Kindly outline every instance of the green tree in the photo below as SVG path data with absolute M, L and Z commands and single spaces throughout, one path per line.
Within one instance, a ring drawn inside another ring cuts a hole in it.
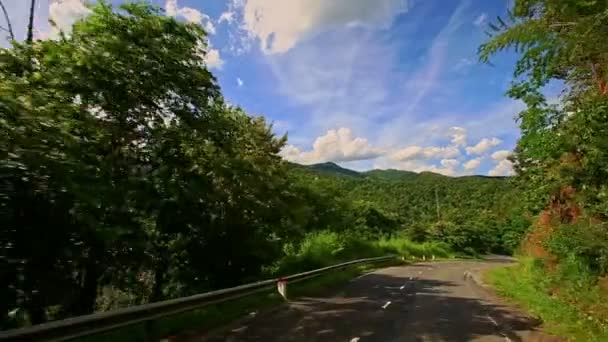
M 514 73 L 515 80 L 508 94 L 513 98 L 522 100 L 528 107 L 518 116 L 522 133 L 513 158 L 519 180 L 526 190 L 528 209 L 535 213 L 550 206 L 564 209 L 559 214 L 561 223 L 569 224 L 576 216 L 571 209 L 566 210 L 566 202 L 573 202 L 583 213 L 580 235 L 598 241 L 606 241 L 600 230 L 592 227 L 606 219 L 608 212 L 608 172 L 606 168 L 608 157 L 606 134 L 608 126 L 608 43 L 605 38 L 608 31 L 608 5 L 605 1 L 537 0 L 517 0 L 507 19 L 498 19 L 498 23 L 491 26 L 491 39 L 480 47 L 480 58 L 485 61 L 501 50 L 512 48 L 521 55 Z M 582 258 L 588 263 L 606 259 L 608 245 L 588 242 L 586 246 L 594 246 L 594 253 L 588 254 L 591 249 L 559 248 L 554 244 L 552 250 L 564 259 L 571 255 Z M 560 105 L 550 105 L 545 97 L 543 87 L 553 80 L 558 80 L 564 84 Z M 569 229 L 558 229 L 557 235 L 566 234 Z M 562 239 L 558 241 L 577 241 L 572 239 Z M 606 269 L 606 264 L 595 269 Z
M 38 323 L 47 319 L 89 313 L 95 309 L 99 290 L 108 287 L 135 292 L 136 303 L 235 284 L 259 275 L 263 266 L 276 258 L 281 249 L 273 242 L 285 235 L 281 227 L 288 186 L 284 165 L 278 154 L 286 139 L 275 137 L 264 119 L 248 117 L 242 110 L 225 105 L 215 79 L 205 67 L 205 32 L 197 25 L 179 22 L 160 13 L 159 9 L 140 3 L 122 5 L 118 11 L 101 1 L 87 18 L 75 24 L 71 33 L 58 40 L 28 42 L 0 51 L 0 123 L 1 129 L 0 200 L 2 227 L 2 257 L 9 262 L 2 275 L 3 282 L 2 315 L 18 307 L 26 312 L 30 323 Z M 3 325 L 11 326 L 10 318 L 3 317 Z

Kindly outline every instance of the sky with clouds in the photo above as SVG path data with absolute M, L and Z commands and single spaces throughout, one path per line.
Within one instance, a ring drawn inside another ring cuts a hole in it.
M 512 172 L 508 156 L 519 136 L 514 117 L 524 106 L 503 96 L 510 82 L 516 55 L 506 53 L 496 57 L 491 65 L 478 63 L 476 54 L 478 46 L 485 40 L 488 21 L 506 13 L 508 1 L 456 0 L 150 0 L 153 4 L 163 7 L 166 14 L 182 20 L 200 23 L 209 34 L 208 66 L 218 79 L 226 98 L 252 114 L 265 116 L 278 134 L 288 133 L 288 144 L 281 153 L 285 159 L 305 164 L 332 161 L 351 169 L 366 170 L 374 168 L 437 172 L 453 176 L 473 174 L 507 175 Z M 64 30 L 69 30 L 70 23 L 88 12 L 80 0 L 37 0 L 36 37 L 50 38 L 57 33 L 48 23 L 49 16 Z M 5 0 L 18 38 L 25 35 L 28 0 Z M 111 0 L 116 5 L 123 0 Z

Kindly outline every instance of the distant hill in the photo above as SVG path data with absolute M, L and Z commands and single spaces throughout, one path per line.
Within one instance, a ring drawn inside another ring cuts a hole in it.
M 361 178 L 365 176 L 364 175 L 356 171 L 344 168 L 332 162 L 321 163 L 308 165 L 302 165 L 303 168 L 314 171 L 320 173 L 337 175 L 338 176 L 344 176 Z
M 455 179 L 500 179 L 509 177 L 494 176 L 474 175 L 460 176 L 456 177 L 446 176 L 435 172 L 425 171 L 419 173 L 411 171 L 391 169 L 376 169 L 360 172 L 342 167 L 333 162 L 320 163 L 307 165 L 293 163 L 289 163 L 292 167 L 314 172 L 320 174 L 342 177 L 368 179 L 372 180 L 393 181 L 435 180 L 452 178 Z
M 342 177 L 366 178 L 376 180 L 394 181 L 409 180 L 421 177 L 425 178 L 430 177 L 438 177 L 442 178 L 447 176 L 427 171 L 419 173 L 408 171 L 392 169 L 381 170 L 377 169 L 361 172 L 356 171 L 342 167 L 333 162 L 324 162 L 326 163 L 321 163 L 306 165 L 291 163 L 290 164 L 294 167 L 325 175 L 330 175 Z

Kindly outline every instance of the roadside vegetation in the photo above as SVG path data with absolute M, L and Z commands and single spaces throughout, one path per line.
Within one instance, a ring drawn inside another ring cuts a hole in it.
M 519 55 L 509 96 L 525 103 L 526 109 L 517 116 L 522 135 L 511 159 L 517 174 L 514 181 L 522 192 L 520 200 L 525 211 L 533 220 L 533 224 L 520 245 L 520 254 L 526 257 L 518 267 L 494 271 L 489 274 L 489 280 L 503 293 L 513 298 L 543 319 L 551 329 L 580 341 L 607 340 L 608 304 L 608 168 L 608 42 L 605 38 L 608 31 L 608 5 L 607 1 L 537 0 L 515 0 L 507 16 L 489 26 L 490 39 L 480 47 L 481 61 L 489 61 L 492 56 L 504 50 L 513 50 Z M 550 91 L 561 88 L 560 92 Z
M 588 274 L 566 266 L 555 272 L 547 272 L 542 263 L 537 260 L 529 258 L 522 258 L 517 266 L 500 268 L 494 268 L 485 274 L 485 281 L 496 289 L 498 293 L 509 298 L 513 302 L 544 322 L 544 329 L 555 335 L 569 338 L 573 341 L 608 341 L 608 305 L 605 294 L 602 290 Z

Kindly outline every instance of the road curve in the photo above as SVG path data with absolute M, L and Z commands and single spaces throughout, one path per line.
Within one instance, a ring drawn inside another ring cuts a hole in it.
M 191 336 L 184 339 L 190 341 L 337 341 L 355 342 L 378 341 L 534 341 L 562 341 L 557 338 L 545 335 L 538 331 L 538 322 L 528 318 L 500 302 L 497 298 L 464 275 L 468 272 L 476 273 L 506 261 L 502 259 L 489 259 L 482 261 L 446 261 L 385 268 L 354 279 L 341 291 L 325 298 L 297 298 L 281 309 L 236 324 L 210 336 Z

